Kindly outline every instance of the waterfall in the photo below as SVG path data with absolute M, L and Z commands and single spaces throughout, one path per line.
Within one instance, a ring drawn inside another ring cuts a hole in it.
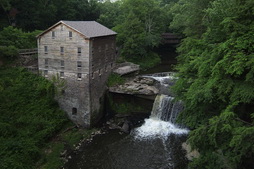
M 154 103 L 151 115 L 151 118 L 157 118 L 157 119 L 170 122 L 174 124 L 177 116 L 178 112 L 182 111 L 183 109 L 182 103 L 180 101 L 174 102 L 173 101 L 174 98 L 169 96 L 163 95 L 158 95 L 155 100 Z
M 169 86 L 170 82 L 171 82 L 177 79 L 177 77 L 175 77 L 175 73 L 173 72 L 166 72 L 162 73 L 158 73 L 147 75 L 143 75 L 142 77 L 146 78 L 150 78 L 155 80 L 159 82 L 160 82 L 161 85 L 164 85 Z
M 156 88 L 160 89 L 159 90 L 160 95 L 161 94 L 172 95 L 172 93 L 169 89 L 171 85 L 172 87 L 177 79 L 177 77 L 176 77 L 174 72 L 161 72 L 163 73 L 159 73 L 144 75 L 140 77 L 153 79 L 158 82 L 154 84 Z
M 149 139 L 158 138 L 158 137 L 163 139 L 166 140 L 170 134 L 174 134 L 179 135 L 188 133 L 188 130 L 180 127 L 176 124 L 175 123 L 176 118 L 178 113 L 183 110 L 183 107 L 181 102 L 174 102 L 173 99 L 175 98 L 165 95 L 157 95 L 157 96 L 154 102 L 152 111 L 150 116 L 149 119 L 145 119 L 145 123 L 140 127 L 134 130 L 134 134 L 136 139 Z

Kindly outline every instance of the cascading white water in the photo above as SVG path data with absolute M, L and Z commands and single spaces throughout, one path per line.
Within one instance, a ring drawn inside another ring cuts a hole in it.
M 168 86 L 168 81 L 171 81 L 177 79 L 175 76 L 175 73 L 173 72 L 167 72 L 163 73 L 158 73 L 150 75 L 145 75 L 141 77 L 150 78 L 151 78 L 159 82 L 161 83 L 159 84 L 166 86 L 164 85 Z
M 172 97 L 165 95 L 158 95 L 155 100 L 153 106 L 152 112 L 150 117 L 148 118 L 150 119 L 145 119 L 145 123 L 140 127 L 134 130 L 134 134 L 135 138 L 141 140 L 146 139 L 161 138 L 164 140 L 166 140 L 170 134 L 174 134 L 178 135 L 187 134 L 189 130 L 181 128 L 175 124 L 175 120 L 178 113 L 179 111 L 183 110 L 181 102 L 173 102 L 173 97 Z

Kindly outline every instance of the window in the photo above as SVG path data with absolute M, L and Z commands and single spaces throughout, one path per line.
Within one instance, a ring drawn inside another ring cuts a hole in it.
M 62 59 L 60 62 L 61 67 L 63 68 L 64 66 L 64 61 Z
M 60 78 L 64 78 L 64 72 L 60 72 Z
M 65 30 L 64 29 L 62 24 L 61 27 L 61 31 Z
M 64 47 L 60 47 L 60 53 L 63 54 L 64 54 Z
M 79 72 L 77 75 L 78 80 L 81 80 L 82 76 L 81 72 L 80 74 Z
M 48 70 L 44 70 L 44 76 L 47 77 L 48 77 Z
M 48 59 L 45 59 L 45 66 L 47 69 L 48 65 Z
M 69 31 L 69 38 L 72 38 L 72 31 Z
M 81 61 L 77 61 L 77 67 L 80 68 L 82 67 L 82 62 Z
M 81 56 L 81 47 L 78 47 L 78 56 Z
M 77 108 L 73 107 L 72 110 L 72 115 L 77 115 Z
M 52 31 L 52 38 L 55 38 L 55 31 Z
M 48 46 L 44 46 L 44 53 L 47 54 L 48 52 Z

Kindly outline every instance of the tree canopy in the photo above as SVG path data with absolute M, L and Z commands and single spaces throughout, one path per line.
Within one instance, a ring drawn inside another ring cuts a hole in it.
M 250 0 L 236 0 L 180 0 L 172 9 L 174 16 L 171 28 L 174 29 L 185 36 L 178 50 L 179 51 L 177 71 L 179 72 L 179 79 L 173 88 L 179 99 L 183 100 L 185 104 L 185 109 L 180 118 L 183 122 L 193 129 L 190 134 L 188 140 L 192 147 L 198 149 L 201 153 L 201 157 L 195 160 L 190 164 L 194 168 L 247 168 L 253 165 L 254 145 L 252 144 L 254 137 L 254 128 L 253 124 L 254 112 L 254 92 L 253 87 L 254 83 L 253 79 L 254 63 L 254 23 L 253 19 L 254 13 L 254 1 Z

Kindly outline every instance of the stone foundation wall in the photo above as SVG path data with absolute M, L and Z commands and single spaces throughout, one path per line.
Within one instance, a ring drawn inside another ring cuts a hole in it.
M 91 68 L 90 78 L 91 106 L 91 124 L 96 124 L 99 120 L 104 114 L 104 107 L 106 87 L 106 83 L 110 74 L 112 71 L 115 65 L 116 52 L 115 47 L 115 36 L 109 36 L 105 37 L 101 37 L 93 39 L 92 44 L 92 55 L 91 60 L 90 60 L 92 65 Z

